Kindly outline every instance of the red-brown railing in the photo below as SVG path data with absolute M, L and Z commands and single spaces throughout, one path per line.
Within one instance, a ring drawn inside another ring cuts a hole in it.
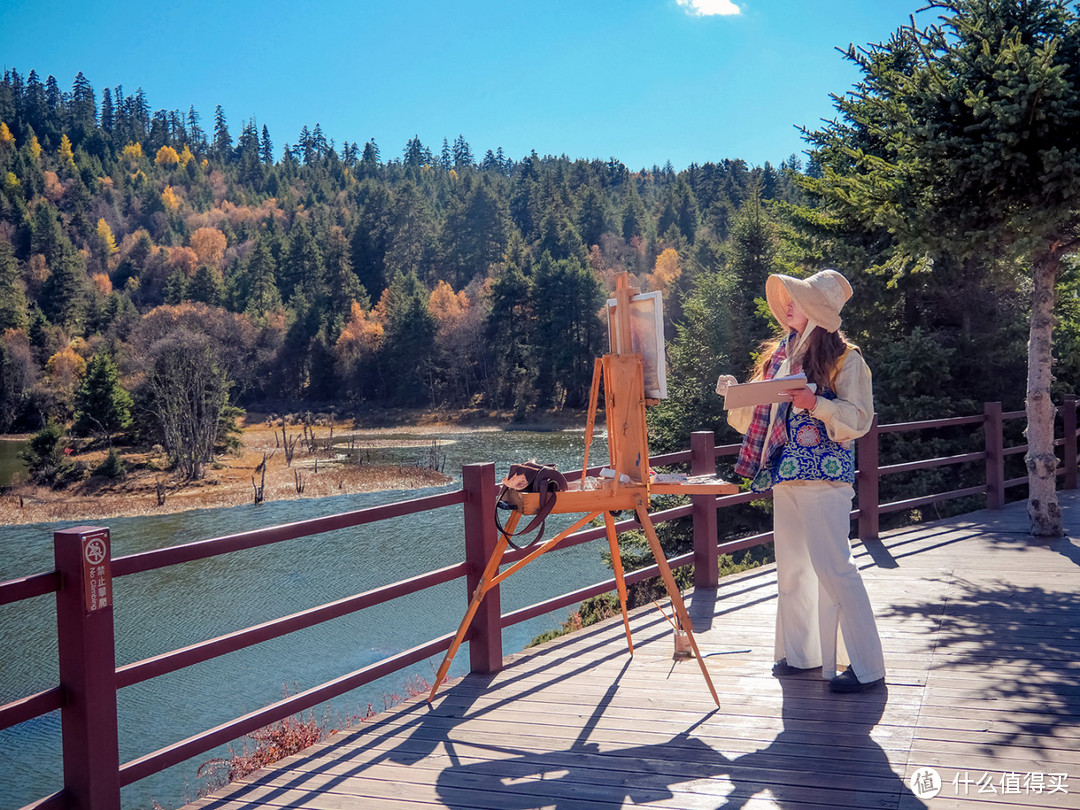
M 117 690 L 277 637 L 463 577 L 465 599 L 473 591 L 497 540 L 492 516 L 497 492 L 493 463 L 465 465 L 461 490 L 110 559 L 108 528 L 78 527 L 54 533 L 56 570 L 0 583 L 0 605 L 56 592 L 60 686 L 0 706 L 0 730 L 60 709 L 64 788 L 26 807 L 119 810 L 121 788 L 267 725 L 310 708 L 446 650 L 452 638 L 447 634 L 123 764 L 118 757 Z M 125 576 L 259 546 L 460 504 L 464 506 L 465 558 L 462 562 L 134 663 L 116 668 L 111 591 L 113 577 Z M 879 426 L 876 420 L 870 432 L 858 441 L 857 508 L 853 513 L 861 540 L 878 537 L 879 515 L 911 509 L 947 500 L 985 494 L 988 509 L 1002 508 L 1007 488 L 1027 483 L 1027 476 L 1004 479 L 1004 458 L 1027 451 L 1026 445 L 1004 446 L 1004 422 L 1025 417 L 1023 411 L 1003 412 L 1000 403 L 987 403 L 982 415 Z M 669 560 L 673 568 L 694 564 L 694 587 L 715 588 L 718 583 L 718 556 L 772 541 L 771 531 L 718 544 L 717 510 L 764 497 L 760 494 L 745 492 L 729 496 L 693 495 L 691 503 L 654 514 L 656 522 L 691 516 L 693 523 L 693 551 Z M 502 615 L 498 588 L 488 593 L 469 630 L 471 672 L 484 673 L 502 668 L 502 628 L 616 589 L 613 579 Z M 971 425 L 983 427 L 985 447 L 979 452 L 879 466 L 880 435 Z M 985 463 L 984 484 L 885 504 L 879 503 L 879 480 L 883 476 L 973 462 Z M 692 433 L 690 450 L 654 457 L 653 466 L 688 464 L 691 474 L 715 473 L 717 458 L 737 454 L 738 445 L 715 446 L 713 432 Z M 1077 487 L 1077 399 L 1069 395 L 1059 409 L 1064 431 L 1054 445 L 1062 447 L 1062 489 Z M 603 526 L 580 531 L 562 543 L 570 547 L 605 536 Z M 659 574 L 655 565 L 627 574 L 630 584 Z M 520 550 L 504 557 L 509 564 L 528 553 Z M 620 531 L 637 525 L 630 519 L 616 525 Z

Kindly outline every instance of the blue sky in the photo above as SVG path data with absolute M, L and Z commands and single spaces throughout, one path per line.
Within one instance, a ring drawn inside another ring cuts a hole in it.
M 548 0 L 498 2 L 494 0 L 291 0 L 202 0 L 165 4 L 116 0 L 4 0 L 0 5 L 0 67 L 53 76 L 66 91 L 80 69 L 95 88 L 144 89 L 152 109 L 197 109 L 204 128 L 211 131 L 215 106 L 222 105 L 234 138 L 249 118 L 268 128 L 278 156 L 285 142 L 294 143 L 302 127 L 318 124 L 334 142 L 376 140 L 384 160 L 402 155 L 407 140 L 416 135 L 435 152 L 462 134 L 478 159 L 501 145 L 506 156 L 517 160 L 531 152 L 583 158 L 619 159 L 631 169 L 741 158 L 754 165 L 777 163 L 806 148 L 796 127 L 815 127 L 834 114 L 829 93 L 843 94 L 858 74 L 835 48 L 885 41 L 922 5 L 921 0 Z

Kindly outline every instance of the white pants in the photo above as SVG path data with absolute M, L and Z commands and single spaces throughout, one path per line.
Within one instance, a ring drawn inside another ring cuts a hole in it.
M 822 666 L 823 678 L 830 679 L 849 662 L 857 678 L 865 683 L 884 677 L 885 671 L 881 644 L 869 599 L 849 544 L 851 502 L 854 494 L 851 485 L 816 482 L 780 483 L 773 488 L 775 550 L 779 590 L 775 643 L 775 660 L 786 658 L 789 665 L 802 668 Z

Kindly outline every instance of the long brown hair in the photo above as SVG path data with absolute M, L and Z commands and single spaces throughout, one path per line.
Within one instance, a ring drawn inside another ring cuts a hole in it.
M 840 331 L 830 333 L 819 327 L 812 330 L 803 347 L 801 365 L 808 381 L 834 390 L 835 376 L 839 369 L 839 361 L 853 345 L 848 342 L 845 335 Z M 758 352 L 758 361 L 753 371 L 753 379 L 763 379 L 773 356 L 785 336 L 778 336 L 764 341 L 760 346 Z

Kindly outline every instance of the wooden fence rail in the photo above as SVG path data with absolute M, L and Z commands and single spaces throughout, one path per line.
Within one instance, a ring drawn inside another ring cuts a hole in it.
M 57 710 L 61 710 L 63 788 L 23 808 L 85 808 L 119 810 L 122 787 L 447 650 L 451 636 L 442 636 L 123 764 L 118 757 L 117 690 L 274 638 L 464 577 L 466 600 L 473 591 L 497 540 L 493 516 L 497 491 L 493 463 L 464 466 L 461 490 L 130 555 L 112 559 L 108 528 L 74 527 L 54 533 L 55 570 L 0 583 L 0 605 L 56 593 L 60 685 L 0 706 L 0 730 Z M 112 579 L 241 550 L 460 504 L 464 507 L 465 558 L 462 562 L 117 668 L 115 664 Z M 987 509 L 1003 507 L 1007 488 L 1027 483 L 1027 476 L 1005 479 L 1005 457 L 1026 452 L 1026 445 L 1004 446 L 1004 423 L 1024 417 L 1024 412 L 1003 412 L 1000 403 L 987 403 L 981 415 L 886 425 L 876 424 L 858 442 L 857 507 L 852 513 L 862 540 L 878 537 L 880 516 L 962 497 L 985 495 Z M 656 523 L 690 516 L 693 524 L 693 551 L 670 560 L 672 568 L 693 565 L 695 588 L 715 588 L 718 584 L 718 556 L 772 541 L 771 531 L 718 543 L 718 510 L 762 498 L 763 494 L 745 492 L 729 496 L 692 496 L 691 503 L 653 514 Z M 503 662 L 502 629 L 615 588 L 613 578 L 503 615 L 497 587 L 487 595 L 469 631 L 471 672 L 497 672 Z M 965 426 L 983 430 L 984 448 L 979 451 L 881 466 L 879 436 Z M 985 480 L 980 485 L 880 504 L 881 477 L 979 461 L 985 465 Z M 691 475 L 714 474 L 718 458 L 737 454 L 738 445 L 716 446 L 712 431 L 692 433 L 690 449 L 653 458 L 653 466 L 688 464 Z M 1077 487 L 1077 398 L 1069 395 L 1059 409 L 1063 436 L 1054 443 L 1062 449 L 1061 488 Z M 604 527 L 584 529 L 566 540 L 564 546 L 581 544 L 604 536 Z M 658 575 L 655 565 L 626 575 L 630 584 Z M 527 550 L 505 555 L 508 564 L 527 554 Z M 637 525 L 630 519 L 617 525 L 620 531 Z

